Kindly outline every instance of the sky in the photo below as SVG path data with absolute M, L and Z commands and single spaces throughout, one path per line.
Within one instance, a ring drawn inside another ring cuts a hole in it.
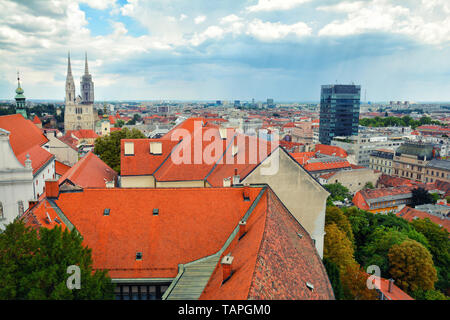
M 13 99 L 18 70 L 27 99 L 64 99 L 68 51 L 70 53 L 77 94 L 81 76 L 84 70 L 84 56 L 86 51 L 94 83 L 96 100 L 250 100 L 265 101 L 268 97 L 280 101 L 318 101 L 320 97 L 320 86 L 324 84 L 359 84 L 362 88 L 361 101 L 450 101 L 450 0 L 166 0 L 0 0 L 0 99 Z

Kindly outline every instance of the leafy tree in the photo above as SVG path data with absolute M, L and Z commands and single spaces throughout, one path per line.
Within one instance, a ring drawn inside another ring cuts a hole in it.
M 412 200 L 411 205 L 414 207 L 418 205 L 433 203 L 433 198 L 429 192 L 425 189 L 421 187 L 419 187 L 412 190 Z
M 368 276 L 366 272 L 357 264 L 350 264 L 345 267 L 344 272 L 341 272 L 341 279 L 343 286 L 344 292 L 344 296 L 346 300 L 377 300 L 378 295 L 375 290 L 368 289 L 367 284 L 367 280 Z
M 340 274 L 339 269 L 336 264 L 332 262 L 328 259 L 324 258 L 323 261 L 325 267 L 327 272 L 327 274 L 331 283 L 335 297 L 336 300 L 340 300 L 344 298 L 344 293 L 342 284 L 340 278 Z
M 351 225 L 347 217 L 343 212 L 342 210 L 337 207 L 333 206 L 328 206 L 326 209 L 326 219 L 325 223 L 328 224 L 334 223 L 337 225 L 340 230 L 344 231 L 349 240 L 353 243 L 354 239 Z
M 92 266 L 91 249 L 82 246 L 82 237 L 76 232 L 63 231 L 59 226 L 52 229 L 41 228 L 39 234 L 32 227 L 27 227 L 22 220 L 17 220 L 6 226 L 4 232 L 0 234 L 0 293 L 0 299 L 13 299 L 17 300 L 28 299 L 67 299 L 113 299 L 113 286 L 106 271 L 93 271 Z M 71 290 L 67 288 L 66 282 L 69 276 L 66 269 L 72 265 L 80 266 L 81 276 L 81 288 Z
M 430 193 L 430 194 L 432 198 L 432 202 L 433 204 L 437 203 L 437 202 L 440 198 L 439 194 L 435 193 Z
M 356 262 L 353 256 L 354 253 L 352 243 L 347 237 L 344 231 L 340 230 L 338 226 L 334 222 L 325 226 L 324 248 L 324 252 L 323 256 L 327 259 L 336 264 L 341 271 L 343 271 L 347 265 L 355 264 Z
M 370 182 L 368 182 L 364 185 L 363 189 L 373 189 L 375 188 L 372 182 L 368 181 Z
M 419 300 L 450 300 L 450 298 L 445 295 L 441 292 L 436 290 L 425 290 L 419 289 L 411 293 L 411 295 L 414 299 Z
M 118 128 L 116 127 L 122 128 L 125 123 L 125 121 L 120 119 L 119 119 L 115 122 L 114 127 Z
M 344 201 L 345 198 L 350 199 L 352 198 L 348 188 L 347 188 L 338 182 L 339 183 L 330 184 L 326 184 L 324 185 L 325 189 L 330 192 L 330 194 L 329 198 L 333 201 Z
M 429 244 L 429 251 L 431 252 L 435 266 L 438 271 L 438 281 L 435 285 L 438 289 L 449 295 L 450 281 L 450 245 L 449 232 L 444 228 L 432 222 L 429 218 L 424 219 L 416 219 L 411 222 L 412 225 L 417 231 L 425 236 Z
M 413 240 L 407 240 L 399 244 L 392 246 L 388 253 L 390 268 L 389 272 L 396 281 L 398 286 L 409 293 L 419 289 L 426 290 L 434 289 L 434 284 L 437 280 L 437 272 L 434 266 L 431 254 L 423 245 Z
M 124 129 L 117 131 L 112 132 L 106 136 L 97 138 L 95 141 L 94 153 L 97 155 L 116 172 L 120 173 L 120 168 L 121 140 L 124 139 L 143 139 L 147 137 L 143 133 L 136 129 L 129 130 L 128 128 L 124 128 Z

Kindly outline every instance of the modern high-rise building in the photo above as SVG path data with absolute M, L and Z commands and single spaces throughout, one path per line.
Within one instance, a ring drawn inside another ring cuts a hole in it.
M 329 145 L 334 136 L 350 136 L 358 134 L 358 130 L 360 106 L 360 97 L 361 87 L 358 85 L 323 85 L 321 88 L 320 113 L 320 118 L 319 139 L 321 143 Z

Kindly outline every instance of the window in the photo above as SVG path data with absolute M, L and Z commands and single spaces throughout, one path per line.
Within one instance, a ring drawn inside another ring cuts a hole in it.
M 118 300 L 161 300 L 163 295 L 171 283 L 146 284 L 132 284 L 118 284 L 115 289 L 115 299 Z

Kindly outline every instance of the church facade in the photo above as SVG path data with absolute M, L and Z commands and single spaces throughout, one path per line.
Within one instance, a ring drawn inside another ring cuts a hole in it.
M 64 126 L 65 131 L 73 130 L 88 129 L 94 130 L 94 123 L 95 125 L 93 102 L 94 104 L 94 85 L 91 74 L 89 74 L 87 58 L 87 54 L 85 57 L 85 72 L 81 79 L 80 86 L 81 95 L 76 96 L 75 91 L 75 85 L 72 74 L 70 58 L 70 54 L 68 57 L 68 65 L 65 89 L 65 103 Z

